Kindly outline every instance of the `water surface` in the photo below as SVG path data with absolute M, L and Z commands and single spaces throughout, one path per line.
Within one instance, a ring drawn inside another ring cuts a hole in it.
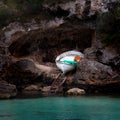
M 22 99 L 4 100 L 0 100 L 0 120 L 120 120 L 120 97 L 116 98 L 107 96 L 108 97 L 101 96 L 97 96 L 87 97 L 83 96 L 81 97 L 48 97 L 29 99 Z

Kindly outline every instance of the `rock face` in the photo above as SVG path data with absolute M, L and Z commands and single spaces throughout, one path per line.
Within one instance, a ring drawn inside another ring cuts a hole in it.
M 83 50 L 86 48 L 91 46 L 91 42 L 94 32 L 94 30 L 90 29 L 82 28 L 77 26 L 67 25 L 66 24 L 54 29 L 49 29 L 43 32 L 39 31 L 41 30 L 33 31 L 32 31 L 28 34 L 22 37 L 16 41 L 11 44 L 9 48 L 10 51 L 12 55 L 20 57 L 20 56 L 24 56 L 36 53 L 38 53 L 34 55 L 38 57 L 40 62 L 54 62 L 56 55 L 57 55 L 63 52 L 71 49 L 75 49 L 77 48 Z
M 14 85 L 16 85 L 19 91 L 39 91 L 39 87 L 33 85 L 41 84 L 43 88 L 42 92 L 47 92 L 51 88 L 43 86 L 50 86 L 53 80 L 55 80 L 59 72 L 55 66 L 55 60 L 56 56 L 57 56 L 63 52 L 70 50 L 76 49 L 82 52 L 84 52 L 86 59 L 84 59 L 78 63 L 78 67 L 76 73 L 70 76 L 70 80 L 66 81 L 65 85 L 63 85 L 63 89 L 72 88 L 77 86 L 73 83 L 73 79 L 76 81 L 77 85 L 88 85 L 94 84 L 95 86 L 100 85 L 108 84 L 112 82 L 120 83 L 119 75 L 120 71 L 120 56 L 118 50 L 115 49 L 115 47 L 111 48 L 112 47 L 103 47 L 101 42 L 102 40 L 98 40 L 96 33 L 96 29 L 95 22 L 97 14 L 101 14 L 108 11 L 112 10 L 115 6 L 111 6 L 108 0 L 81 0 L 71 1 L 71 0 L 66 2 L 64 1 L 56 2 L 58 1 L 52 2 L 46 5 L 45 2 L 41 10 L 43 11 L 39 14 L 43 16 L 36 16 L 27 22 L 23 23 L 19 22 L 10 23 L 9 25 L 5 27 L 0 30 L 0 72 L 1 80 L 7 81 L 8 83 L 1 82 L 1 90 L 3 84 L 7 89 L 6 93 L 10 90 L 10 94 L 13 89 L 16 89 Z M 74 93 L 70 94 L 81 94 L 76 87 Z M 7 94 L 6 97 L 10 97 L 15 95 Z M 43 20 L 43 18 L 47 20 Z M 10 84 L 14 84 L 13 86 Z M 69 84 L 68 86 L 67 81 Z
M 31 84 L 33 85 L 29 85 L 22 90 L 22 93 L 27 96 L 31 97 L 32 96 L 37 96 L 35 95 L 40 96 L 41 94 L 41 89 L 42 89 L 39 85 Z
M 17 85 L 18 86 L 31 84 L 37 82 L 43 82 L 43 84 L 46 80 L 46 83 L 48 78 L 49 80 L 51 76 L 51 79 L 54 79 L 54 77 L 52 77 L 52 73 L 57 72 L 59 72 L 55 69 L 57 68 L 52 67 L 44 66 L 46 65 L 41 65 L 30 59 L 23 59 L 16 61 L 17 62 L 11 64 L 7 69 L 7 70 L 5 74 L 6 74 L 6 80 L 13 84 Z M 49 81 L 51 82 L 50 79 Z M 45 78 L 47 79 L 44 79 Z
M 120 73 L 120 55 L 118 56 L 117 56 L 109 60 L 109 63 L 112 67 L 114 69 L 118 72 L 119 75 Z
M 23 90 L 28 91 L 40 91 L 41 89 L 39 86 L 35 85 L 31 85 L 27 87 Z
M 77 72 L 75 76 L 75 78 L 79 79 L 83 81 L 89 82 L 90 81 L 99 82 L 101 81 L 104 85 L 104 82 L 109 81 L 118 76 L 117 75 L 117 74 L 112 71 L 111 67 L 110 67 L 106 65 L 104 65 L 96 61 L 93 61 L 86 59 L 82 60 L 78 63 L 78 65 Z
M 48 93 L 50 90 L 51 86 L 45 86 L 47 87 L 43 87 L 42 92 L 44 93 Z
M 81 95 L 85 94 L 85 90 L 77 88 L 71 88 L 73 89 L 69 89 L 67 92 L 68 95 Z
M 6 80 L 13 84 L 17 85 L 18 86 L 22 85 L 23 84 L 33 83 L 31 82 L 34 81 L 37 77 L 41 75 L 41 71 L 35 67 L 34 63 L 32 61 L 28 60 L 21 60 L 19 61 L 18 61 L 12 64 L 7 68 L 6 75 Z
M 101 53 L 100 55 L 98 52 L 98 60 L 103 63 L 105 64 L 109 64 L 110 60 L 115 58 L 116 57 L 120 56 L 119 55 L 115 49 L 111 47 L 105 47 L 107 48 L 97 51 Z
M 0 33 L 0 79 L 4 80 L 5 73 L 4 75 L 4 73 L 6 69 L 9 65 L 11 62 L 9 55 L 8 48 L 8 47 L 2 40 L 3 35 L 2 37 L 3 34 L 0 30 L 1 35 Z
M 2 99 L 7 98 L 15 97 L 17 93 L 17 90 L 15 85 L 9 84 L 5 81 L 0 81 L 0 98 L 4 98 Z
M 114 7 L 108 4 L 115 2 L 119 2 L 117 0 L 113 1 L 105 0 L 77 0 L 75 1 L 63 2 L 62 4 L 62 2 L 58 4 L 59 3 L 53 3 L 49 5 L 50 4 L 45 4 L 43 5 L 44 7 L 50 9 L 48 10 L 52 11 L 52 14 L 54 11 L 54 16 L 55 14 L 58 18 L 61 15 L 61 17 L 65 15 L 69 17 L 73 15 L 75 15 L 79 18 L 82 19 L 86 18 L 90 18 L 95 15 L 98 14 L 104 13 L 109 11 L 110 7 L 112 9 L 111 7 Z M 63 14 L 60 14 L 61 13 L 63 12 Z M 61 11 L 61 12 L 58 11 L 62 10 Z M 65 14 L 66 13 L 68 14 Z

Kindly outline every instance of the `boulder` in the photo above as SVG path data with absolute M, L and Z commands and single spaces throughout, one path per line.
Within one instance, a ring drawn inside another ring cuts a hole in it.
M 54 78 L 55 80 L 55 76 L 57 76 L 59 72 L 57 68 L 55 67 L 51 67 L 46 65 L 42 65 L 32 59 L 26 58 L 21 59 L 23 58 L 19 59 L 17 60 L 19 61 L 16 61 L 10 65 L 9 66 L 7 69 L 6 76 L 6 80 L 10 82 L 10 83 L 14 83 L 14 84 L 19 86 L 23 85 L 27 85 L 36 83 L 36 82 L 38 83 L 43 82 L 44 84 L 49 83 L 49 85 Z
M 85 90 L 83 89 L 75 88 L 71 88 L 73 89 L 69 89 L 67 92 L 68 95 L 81 95 L 85 94 Z
M 36 82 L 34 81 L 38 78 L 37 77 L 41 76 L 42 73 L 40 69 L 39 69 L 35 66 L 34 62 L 31 61 L 27 59 L 23 59 L 25 60 L 20 60 L 9 65 L 9 67 L 7 69 L 6 76 L 6 80 L 10 82 L 10 83 L 14 83 L 15 85 L 19 86 L 27 84 L 32 84 L 30 83 Z
M 52 86 L 45 86 L 44 88 L 43 86 L 42 92 L 46 92 L 45 93 L 50 91 L 51 87 Z
M 0 100 L 2 98 L 3 99 L 7 99 L 13 97 L 15 97 L 17 94 L 17 90 L 15 85 L 7 83 L 6 81 L 0 81 Z
M 84 59 L 82 60 L 78 63 L 78 65 L 77 71 L 74 77 L 76 81 L 76 78 L 78 81 L 78 79 L 86 82 L 90 81 L 99 82 L 99 81 L 103 83 L 107 81 L 112 81 L 113 79 L 114 78 L 118 76 L 117 73 L 113 72 L 113 71 L 110 66 L 105 65 L 96 61 L 92 61 L 87 59 Z
M 41 88 L 37 85 L 31 85 L 26 87 L 23 89 L 26 91 L 41 91 Z
M 105 64 L 109 64 L 110 61 L 119 56 L 119 54 L 115 48 L 108 46 L 110 47 L 105 47 L 107 48 L 103 49 L 96 51 L 97 57 L 98 57 L 98 61 L 99 61 Z M 115 62 L 115 64 L 116 64 L 116 63 Z
M 26 87 L 22 90 L 22 94 L 29 97 L 36 97 L 39 96 L 37 97 L 41 96 L 41 90 L 42 88 L 38 85 L 40 84 L 35 85 L 33 84 L 31 85 L 30 85 Z

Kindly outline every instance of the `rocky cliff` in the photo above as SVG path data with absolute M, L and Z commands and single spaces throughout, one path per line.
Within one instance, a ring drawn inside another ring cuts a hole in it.
M 67 75 L 67 80 L 63 85 L 63 89 L 61 89 L 61 92 L 66 93 L 67 90 L 74 87 L 84 88 L 86 92 L 110 92 L 119 92 L 120 86 L 120 53 L 119 48 L 120 44 L 118 40 L 117 43 L 105 45 L 103 41 L 103 36 L 103 32 L 98 31 L 96 26 L 98 18 L 105 13 L 108 13 L 114 9 L 114 7 L 119 8 L 119 2 L 114 1 L 100 0 L 96 0 L 92 1 L 88 0 L 78 0 L 74 1 L 64 1 L 66 2 L 58 1 L 47 2 L 40 3 L 40 11 L 36 14 L 29 13 L 29 20 L 26 16 L 22 22 L 18 15 L 19 20 L 12 19 L 16 21 L 9 23 L 11 19 L 9 20 L 8 24 L 1 28 L 0 33 L 0 74 L 1 76 L 0 81 L 6 81 L 10 84 L 16 85 L 12 88 L 16 89 L 17 87 L 18 94 L 27 90 L 32 93 L 36 92 L 40 94 L 45 86 L 50 86 L 60 72 L 56 67 L 55 62 L 56 56 L 65 51 L 73 49 L 77 49 L 85 54 L 85 59 L 79 62 L 76 72 Z M 1 2 L 2 7 L 9 8 L 9 3 Z M 6 89 L 12 87 L 12 85 L 6 85 Z M 4 85 L 0 82 L 0 89 Z M 11 12 L 15 15 L 15 10 Z M 119 20 L 119 14 L 116 20 Z M 20 12 L 20 16 L 24 14 Z M 115 37 L 116 39 L 120 36 L 116 36 L 118 37 Z M 2 89 L 1 93 L 4 93 Z M 32 87 L 28 88 L 32 85 Z M 17 8 L 13 9 L 16 10 Z M 16 11 L 19 12 L 19 10 Z

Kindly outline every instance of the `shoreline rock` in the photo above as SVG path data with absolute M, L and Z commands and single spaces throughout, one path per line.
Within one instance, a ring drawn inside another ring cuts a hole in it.
M 6 81 L 0 81 L 0 99 L 8 99 L 16 96 L 17 94 L 17 89 L 15 85 L 7 83 Z
M 18 22 L 18 21 L 11 23 L 7 26 L 0 30 L 0 71 L 1 79 L 8 82 L 4 82 L 0 81 L 0 94 L 1 98 L 10 98 L 16 96 L 17 92 L 15 91 L 21 92 L 32 95 L 36 94 L 40 95 L 42 93 L 49 91 L 49 87 L 44 86 L 50 86 L 60 71 L 56 68 L 54 59 L 55 60 L 56 56 L 64 52 L 72 49 L 76 49 L 82 52 L 86 55 L 86 59 L 82 60 L 78 65 L 77 70 L 72 73 L 67 75 L 68 77 L 65 83 L 62 90 L 63 94 L 69 89 L 78 87 L 84 89 L 87 93 L 86 89 L 93 92 L 95 91 L 91 89 L 94 89 L 99 92 L 98 88 L 102 89 L 103 87 L 103 92 L 108 89 L 115 89 L 119 91 L 120 77 L 119 75 L 120 71 L 120 58 L 119 53 L 115 47 L 104 47 L 102 44 L 102 38 L 98 39 L 99 34 L 96 29 L 95 22 L 96 17 L 94 19 L 91 17 L 97 13 L 106 12 L 105 8 L 106 4 L 105 0 L 86 1 L 84 0 L 76 0 L 76 2 L 72 1 L 69 3 L 60 3 L 49 5 L 47 11 L 44 7 L 45 12 L 48 13 L 43 16 L 36 15 L 27 22 Z M 49 18 L 50 16 L 50 19 L 43 20 L 41 17 Z M 43 87 L 37 87 L 39 83 Z M 61 16 L 58 15 L 59 12 L 59 15 L 61 10 L 62 12 Z M 55 14 L 49 14 L 50 12 Z M 119 47 L 116 48 L 119 49 Z
M 73 89 L 69 89 L 67 92 L 67 95 L 84 95 L 86 93 L 84 89 L 76 88 L 71 88 Z

